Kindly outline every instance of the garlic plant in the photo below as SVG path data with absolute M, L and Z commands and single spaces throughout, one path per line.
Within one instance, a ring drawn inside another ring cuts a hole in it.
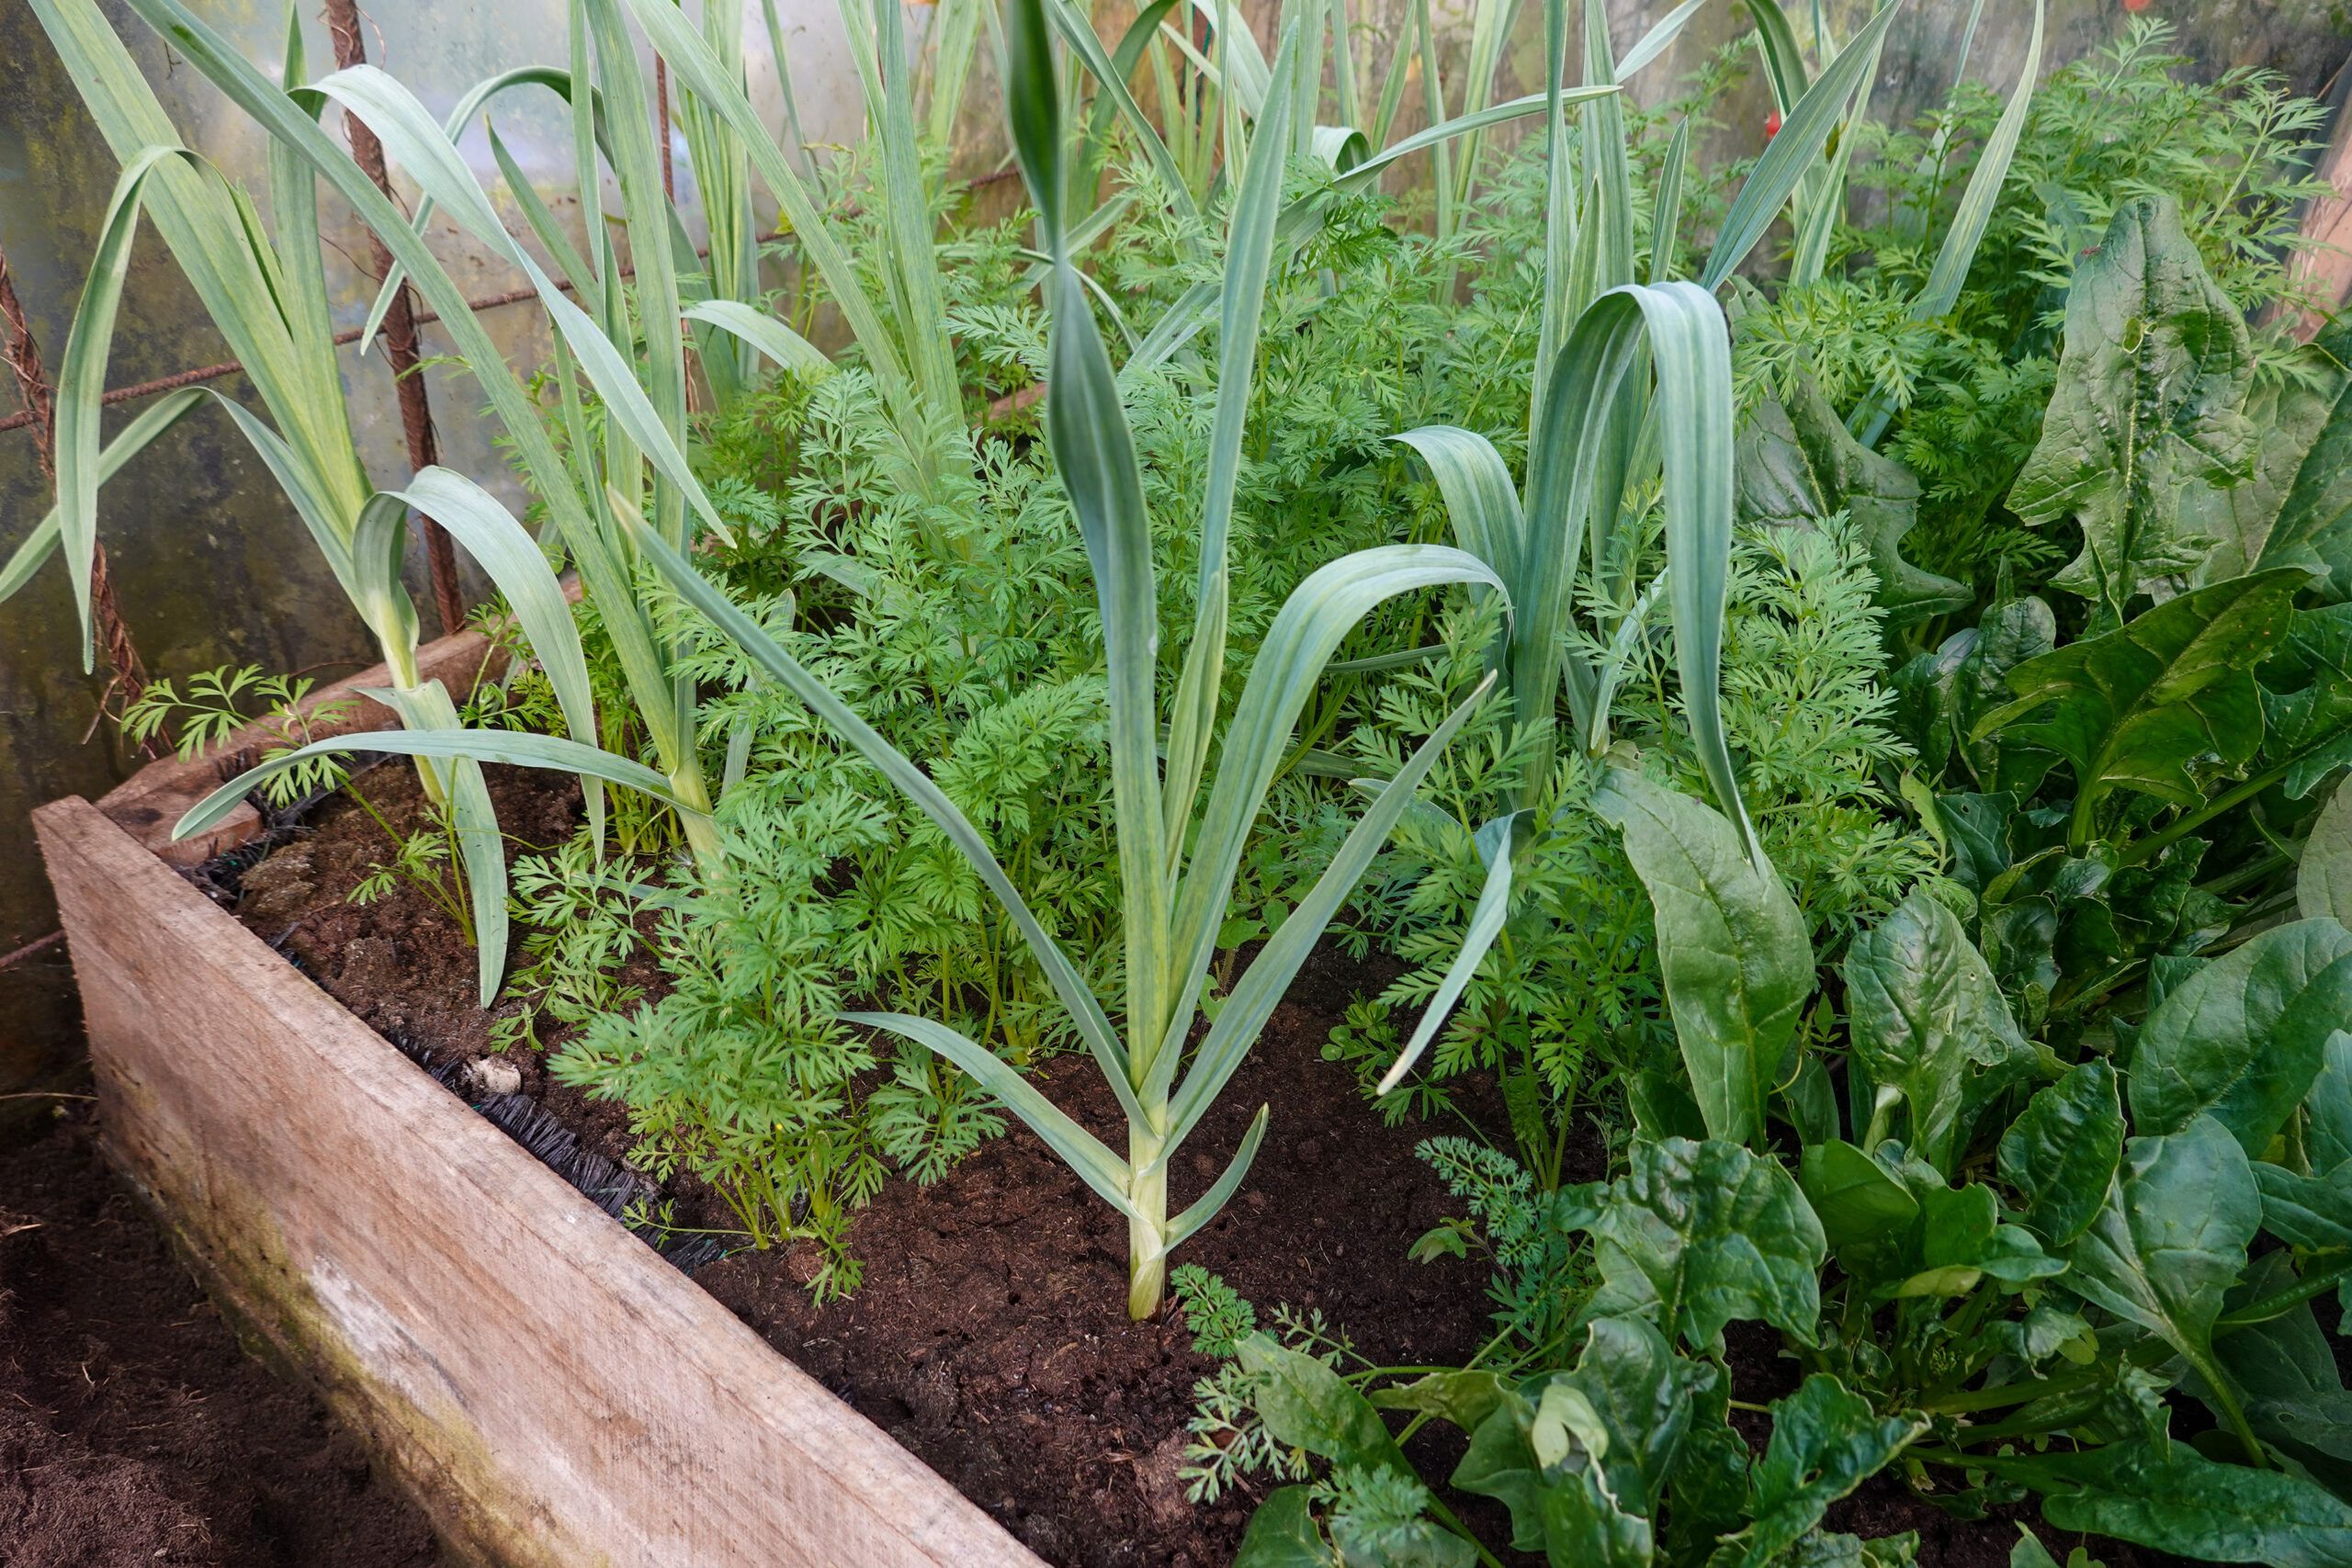
M 1885 34 L 1903 1 L 1885 3 L 1812 78 L 1774 0 L 1756 0 L 1758 37 L 1784 121 L 1732 201 L 1696 281 L 1671 278 L 1689 130 L 1678 131 L 1655 196 L 1649 278 L 1636 281 L 1631 164 L 1621 109 L 1607 96 L 1584 103 L 1578 159 L 1569 155 L 1565 119 L 1566 0 L 1550 0 L 1545 283 L 1524 493 L 1485 436 L 1438 424 L 1402 434 L 1438 482 L 1457 541 L 1510 583 L 1519 619 L 1492 657 L 1519 725 L 1534 728 L 1537 741 L 1521 792 L 1472 835 L 1488 871 L 1463 943 L 1414 1032 L 1378 1086 L 1390 1090 L 1419 1060 L 1507 921 L 1515 864 L 1551 829 L 1529 809 L 1553 769 L 1556 705 L 1565 696 L 1574 745 L 1597 759 L 1611 748 L 1611 706 L 1642 645 L 1653 600 L 1665 595 L 1674 638 L 1680 694 L 1699 765 L 1751 866 L 1770 868 L 1742 798 L 1724 728 L 1718 686 L 1733 521 L 1734 407 L 1728 322 L 1716 299 L 1785 209 L 1792 212 L 1801 276 L 1844 204 L 1846 163 Z M 1948 310 L 1969 267 L 2021 129 L 2041 49 L 2042 0 L 2037 0 L 2026 71 L 1961 200 L 1916 310 L 1922 318 Z M 1621 64 L 1612 60 L 1604 8 L 1586 6 L 1582 67 L 1589 81 L 1621 82 L 1653 52 L 1647 38 Z M 1646 586 L 1633 580 L 1651 483 L 1661 488 L 1667 563 Z M 1886 416 L 1856 416 L 1874 440 Z M 1590 605 L 1590 626 L 1577 626 L 1578 602 Z M 1651 33 L 1678 24 L 1686 6 Z

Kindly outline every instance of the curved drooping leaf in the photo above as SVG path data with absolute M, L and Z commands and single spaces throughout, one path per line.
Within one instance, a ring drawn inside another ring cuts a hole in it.
M 94 668 L 93 575 L 96 548 L 97 495 L 101 474 L 101 405 L 116 318 L 150 175 L 177 161 L 198 167 L 198 156 L 175 143 L 151 145 L 126 158 L 102 222 L 100 237 L 71 322 L 59 375 L 54 438 L 60 528 L 81 626 L 83 671 Z
M 1887 626 L 1897 627 L 1969 606 L 1975 597 L 1969 585 L 1920 569 L 1903 558 L 1901 542 L 1917 522 L 1920 482 L 1903 465 L 1865 446 L 1851 435 L 1808 374 L 1790 402 L 1767 400 L 1747 416 L 1739 438 L 1737 498 L 1743 518 L 1765 525 L 1818 525 L 1838 513 L 1846 513 L 1867 546 L 1871 571 L 1878 581 L 1875 601 L 1885 612 Z
M 2030 1070 L 2034 1055 L 2012 1018 L 1991 971 L 1950 908 L 1921 891 L 1855 939 L 1845 965 L 1853 1051 L 1877 1086 L 1897 1089 L 1911 1111 L 1911 1148 L 1948 1177 L 1953 1171 L 1976 1115 L 1987 1100 Z
M 2069 1452 L 1983 1458 L 1983 1467 L 1999 1476 L 2023 1482 L 2044 1493 L 2044 1516 L 2057 1529 L 2101 1533 L 2202 1562 L 2263 1563 L 2278 1568 L 2336 1568 L 2352 1559 L 2352 1506 L 2306 1480 L 2274 1470 L 2258 1470 L 2206 1460 L 2186 1442 L 2173 1442 L 2162 1456 L 2143 1439 Z
M 1533 815 L 1521 811 L 1482 825 L 1474 838 L 1487 871 L 1458 949 L 1428 1002 L 1410 1039 L 1377 1084 L 1376 1093 L 1386 1094 L 1411 1069 L 1475 976 L 1478 966 L 1502 930 L 1508 917 L 1513 877 L 1513 852 L 1517 832 Z
M 695 301 L 681 312 L 684 318 L 715 325 L 737 337 L 780 367 L 808 380 L 819 379 L 833 372 L 833 363 L 820 350 L 775 317 L 737 301 L 713 299 Z
M 2125 1133 L 2115 1070 L 2104 1061 L 2095 1060 L 2078 1065 L 2061 1080 L 2040 1090 L 2002 1139 L 1998 1158 L 2001 1176 L 2020 1191 L 2026 1202 L 2022 1219 L 2049 1247 L 2065 1247 L 2078 1238 L 2100 1212 L 2121 1160 Z
M 481 1006 L 488 1009 L 495 1000 L 503 982 L 509 941 L 509 918 L 504 844 L 478 756 L 456 755 L 435 767 L 457 834 L 474 931 Z M 393 709 L 411 732 L 421 734 L 461 733 L 455 707 L 443 684 L 435 679 L 419 687 L 369 691 L 364 694 Z
M 1611 770 L 1594 808 L 1623 830 L 1626 853 L 1652 898 L 1663 978 L 1685 1064 L 1711 1138 L 1749 1143 L 1761 1134 L 1768 1096 L 1784 1075 L 1803 1005 L 1813 987 L 1812 958 L 1802 919 L 1777 876 L 1748 860 L 1729 821 L 1705 806 L 1624 770 Z
M 1767 1568 L 1814 1529 L 1831 1506 L 1881 1470 L 1926 1428 L 1926 1421 L 1903 1416 L 1877 1416 L 1868 1400 L 1848 1391 L 1834 1376 L 1817 1374 L 1808 1377 L 1799 1390 L 1772 1404 L 1773 1428 L 1765 1454 L 1753 1469 L 1753 1516 L 1746 1529 L 1728 1539 L 1710 1561 L 1711 1568 Z
M 2067 301 L 2064 354 L 2040 441 L 2010 491 L 2009 508 L 2030 525 L 2074 516 L 2084 533 L 2083 553 L 2052 581 L 2095 602 L 2094 624 L 2112 627 L 2157 579 L 2197 567 L 2212 541 L 2185 534 L 2181 523 L 2185 497 L 2199 489 L 2225 489 L 2247 475 L 2255 456 L 2255 429 L 2241 412 L 2254 367 L 2244 315 L 2211 276 L 2182 227 L 2177 199 L 2164 195 L 2134 197 L 2118 209 L 2097 253 L 2078 265 Z
M 2134 1127 L 2143 1133 L 2175 1134 L 2207 1113 L 2231 1131 L 2250 1157 L 2258 1156 L 2301 1103 L 2321 1070 L 2328 1040 L 2352 1014 L 2352 932 L 2331 919 L 2302 920 L 2264 931 L 2200 969 L 2169 991 L 2143 1025 L 2131 1059 L 2128 1095 Z
M 1633 1144 L 1627 1172 L 1611 1186 L 1593 1230 L 1596 1263 L 1603 1280 L 1588 1310 L 1595 1316 L 1637 1314 L 1652 1318 L 1663 1331 L 1703 1351 L 1721 1352 L 1723 1325 L 1736 1320 L 1764 1319 L 1802 1342 L 1811 1343 L 1818 1313 L 1818 1273 L 1827 1253 L 1822 1226 L 1789 1173 L 1774 1157 L 1756 1156 L 1734 1142 L 1670 1139 Z
M 2211 1333 L 2227 1292 L 2246 1269 L 2246 1248 L 2261 1224 L 2261 1199 L 2246 1156 L 2228 1129 L 2210 1116 L 2199 1116 L 2177 1134 L 2132 1138 L 2109 1190 L 2108 1201 L 2067 1253 L 2067 1285 L 2097 1305 L 2162 1337 L 2211 1382 L 2221 1381 L 2211 1359 Z
M 2249 760 L 2262 741 L 2264 711 L 2252 671 L 2270 654 L 2288 626 L 2293 596 L 2309 576 L 2289 568 L 2224 581 L 2170 599 L 2126 625 L 2027 660 L 2007 674 L 2015 699 L 1980 716 L 1971 732 L 1977 740 L 1996 734 L 2058 753 L 2073 772 L 2077 790 L 2075 818 L 2086 842 L 2090 805 L 2112 789 L 2132 789 L 2184 807 L 2201 804 L 2205 793 L 2188 767 L 2207 754 L 2234 764 Z

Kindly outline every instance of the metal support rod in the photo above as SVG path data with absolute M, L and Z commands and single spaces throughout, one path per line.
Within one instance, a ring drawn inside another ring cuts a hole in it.
M 53 493 L 55 490 L 53 393 L 37 342 L 16 293 L 5 254 L 0 252 L 0 321 L 5 321 L 7 337 L 5 353 L 25 405 L 24 420 L 36 429 L 38 468 Z M 113 674 L 99 704 L 101 715 L 109 712 L 118 694 L 125 705 L 137 700 L 147 685 L 144 668 L 120 612 L 111 581 L 107 554 L 101 542 L 95 549 L 91 582 L 93 617 L 97 638 L 104 649 Z M 169 744 L 169 734 L 160 728 L 141 748 L 151 758 L 161 755 L 156 740 Z
M 393 375 L 412 470 L 435 466 L 439 459 L 425 382 L 418 368 L 420 358 L 414 294 L 404 279 L 386 314 L 382 331 L 386 358 Z M 432 518 L 419 513 L 432 591 L 444 633 L 454 634 L 464 626 L 467 610 L 458 585 L 453 545 L 447 533 Z M 339 69 L 364 63 L 366 56 L 356 0 L 324 0 L 324 12 Z M 389 199 L 393 195 L 379 139 L 356 115 L 346 112 L 344 118 L 354 162 Z M 390 274 L 394 260 L 381 238 L 369 231 L 373 273 L 379 283 Z

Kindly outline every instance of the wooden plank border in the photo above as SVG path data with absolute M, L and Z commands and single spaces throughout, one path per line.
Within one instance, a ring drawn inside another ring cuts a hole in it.
M 995 1522 L 426 1075 L 170 869 L 114 812 L 69 797 L 33 814 L 84 1000 L 107 1153 L 144 1193 L 221 1304 L 263 1348 L 316 1388 L 424 1506 L 447 1541 L 478 1563 L 519 1568 L 1044 1568 Z M 132 798 L 161 828 L 214 775 L 205 768 L 154 781 Z

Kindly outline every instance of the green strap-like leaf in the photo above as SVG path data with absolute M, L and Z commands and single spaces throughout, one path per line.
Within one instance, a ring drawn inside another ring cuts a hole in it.
M 1830 134 L 1843 119 L 1849 101 L 1866 79 L 1885 33 L 1903 0 L 1889 0 L 1792 106 L 1784 106 L 1784 122 L 1747 176 L 1725 215 L 1699 282 L 1711 293 L 1731 276 L 1758 243 L 1826 146 Z M 1792 83 L 1774 73 L 1776 91 L 1784 92 L 1802 85 L 1801 65 Z M 1760 19 L 1778 7 L 1750 7 Z
M 85 673 L 94 669 L 96 648 L 93 626 L 92 579 L 96 550 L 97 492 L 101 480 L 101 403 L 114 327 L 148 177 L 172 159 L 196 164 L 197 155 L 175 143 L 147 147 L 126 160 L 108 203 L 83 293 L 73 318 L 59 376 L 55 414 L 55 460 L 61 536 L 72 580 L 82 636 L 82 664 Z
M 673 793 L 665 777 L 644 764 L 566 739 L 518 731 L 435 728 L 349 733 L 313 742 L 264 761 L 220 787 L 189 808 L 174 827 L 173 839 L 180 840 L 216 824 L 234 811 L 253 791 L 270 779 L 318 758 L 358 751 L 374 751 L 432 759 L 463 758 L 483 762 L 537 768 L 592 777 L 641 792 L 681 812 L 692 810 Z
M 458 840 L 477 947 L 480 1002 L 485 1010 L 494 1003 L 503 982 L 509 941 L 506 865 L 503 839 L 477 756 L 457 756 L 437 770 Z M 445 687 L 436 679 L 418 687 L 370 691 L 364 694 L 398 712 L 409 733 L 458 733 L 458 716 Z
M 961 1068 L 1021 1118 L 1088 1186 L 1128 1219 L 1142 1219 L 1128 1192 L 1129 1170 L 1125 1161 L 1047 1100 L 1024 1076 L 985 1048 L 945 1025 L 916 1016 L 888 1012 L 847 1011 L 838 1015 L 843 1021 L 891 1032 L 921 1044 Z
M 1340 642 L 1365 615 L 1396 594 L 1456 583 L 1483 583 L 1501 592 L 1505 587 L 1487 566 L 1464 552 L 1435 546 L 1388 546 L 1357 552 L 1318 569 L 1289 596 L 1264 636 L 1221 746 L 1216 776 L 1182 879 L 1172 925 L 1172 947 L 1153 950 L 1150 961 L 1166 964 L 1178 988 L 1165 1017 L 1163 1051 L 1180 1043 L 1204 981 L 1247 838 L 1290 742 L 1298 715 Z M 1236 1013 L 1236 999 L 1227 998 L 1218 1023 Z
M 101 487 L 127 463 L 198 406 L 208 394 L 208 388 L 185 388 L 169 393 L 151 403 L 99 452 L 94 483 Z M 59 547 L 62 532 L 61 509 L 54 504 L 0 569 L 0 604 L 4 604 L 26 585 Z
M 1006 909 L 1131 1117 L 1140 1115 L 1129 1091 L 1125 1053 L 1084 981 L 1030 909 L 977 829 L 929 777 L 771 638 L 759 624 L 698 574 L 685 559 L 649 533 L 639 541 L 651 561 L 688 604 L 709 619 L 769 676 L 786 688 L 924 811 L 971 864 Z
M 683 317 L 713 324 L 741 339 L 781 367 L 812 382 L 832 373 L 834 366 L 821 350 L 773 317 L 738 301 L 713 299 L 697 301 L 684 308 Z
M 1170 1104 L 1170 1129 L 1156 1163 L 1165 1164 L 1205 1113 L 1244 1058 L 1305 961 L 1408 806 L 1438 756 L 1493 685 L 1489 675 L 1415 751 L 1396 775 L 1384 784 L 1312 887 L 1262 948 L 1227 997 Z M 1161 1093 L 1173 1077 L 1182 1032 L 1172 1025 L 1148 1088 Z M 1187 994 L 1181 1017 L 1188 1023 L 1194 995 Z
M 1479 852 L 1487 863 L 1487 873 L 1464 932 L 1462 944 L 1429 1001 L 1412 1036 L 1379 1082 L 1376 1092 L 1384 1095 L 1395 1088 L 1422 1055 L 1502 930 L 1508 915 L 1513 875 L 1513 847 L 1516 829 L 1532 818 L 1532 813 L 1521 811 L 1483 825 L 1476 835 Z

